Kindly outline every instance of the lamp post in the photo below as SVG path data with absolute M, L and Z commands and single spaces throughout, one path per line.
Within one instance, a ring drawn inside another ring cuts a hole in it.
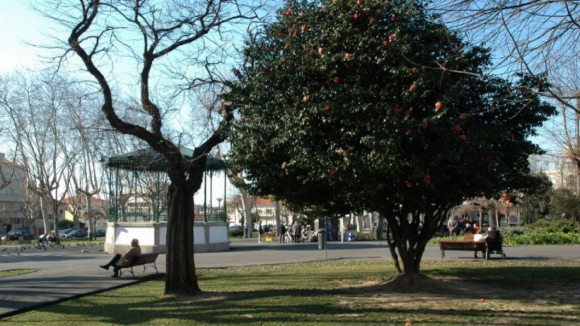
M 218 202 L 218 213 L 219 213 L 221 212 L 220 208 L 221 209 L 220 203 L 221 205 L 222 198 L 216 198 L 216 199 Z

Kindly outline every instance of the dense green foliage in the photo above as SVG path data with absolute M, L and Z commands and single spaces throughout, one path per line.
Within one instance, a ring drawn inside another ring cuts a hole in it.
M 551 214 L 553 218 L 562 218 L 560 217 L 568 218 L 576 222 L 580 216 L 580 199 L 575 195 L 568 189 L 564 189 L 560 188 L 553 191 L 553 192 L 550 198 L 550 204 Z
M 530 233 L 526 233 L 519 235 L 505 236 L 502 242 L 506 245 L 555 245 L 576 244 L 580 244 L 580 233 L 574 232 L 575 233 L 553 232 L 532 232 Z
M 555 232 L 570 233 L 578 231 L 578 224 L 571 220 L 558 218 L 553 220 L 538 220 L 538 221 L 528 225 L 526 225 L 526 232 Z
M 387 202 L 392 205 L 403 200 L 385 201 L 388 196 L 428 196 L 433 200 L 443 197 L 444 201 L 508 188 L 528 174 L 527 155 L 539 150 L 526 139 L 553 109 L 541 103 L 530 90 L 533 80 L 523 79 L 518 86 L 497 78 L 476 76 L 468 73 L 481 73 L 490 60 L 486 49 L 466 44 L 442 25 L 434 23 L 418 2 L 395 1 L 387 5 L 382 3 L 358 4 L 354 1 L 312 2 L 305 4 L 290 1 L 280 13 L 278 21 L 267 27 L 245 48 L 246 62 L 242 70 L 236 70 L 241 82 L 235 85 L 230 98 L 240 110 L 242 117 L 233 138 L 232 157 L 245 169 L 253 191 L 262 195 L 274 195 L 295 202 L 309 203 L 316 201 L 338 204 L 347 201 L 355 209 Z M 525 102 L 529 109 L 520 110 Z M 374 180 L 373 187 L 368 187 L 370 180 Z
M 553 186 L 551 181 L 547 175 L 543 174 L 538 174 L 538 184 L 527 192 L 523 196 L 518 202 L 518 204 L 521 208 L 521 217 L 524 224 L 529 224 L 546 217 L 550 212 L 550 200 L 553 193 Z
M 279 12 L 278 19 L 249 40 L 244 51 L 245 65 L 235 71 L 239 81 L 230 85 L 232 92 L 225 97 L 241 114 L 232 138 L 231 160 L 241 169 L 245 170 L 250 192 L 257 195 L 272 195 L 297 205 L 317 205 L 330 214 L 365 210 L 379 212 L 387 219 L 406 271 L 417 271 L 423 249 L 447 210 L 466 198 L 535 185 L 536 180 L 529 176 L 528 156 L 541 151 L 527 139 L 555 109 L 540 100 L 534 91 L 544 86 L 543 81 L 523 76 L 514 83 L 484 74 L 491 58 L 486 48 L 464 42 L 459 35 L 449 30 L 428 13 L 421 1 L 366 2 L 362 0 L 321 0 L 309 2 L 289 1 Z M 420 214 L 424 214 L 424 227 L 418 232 Z

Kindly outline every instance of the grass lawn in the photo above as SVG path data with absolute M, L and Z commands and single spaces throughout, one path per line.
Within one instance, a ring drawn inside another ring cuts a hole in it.
M 0 270 L 0 278 L 5 277 L 31 273 L 36 271 L 32 269 L 10 269 L 8 270 Z
M 402 325 L 580 325 L 580 262 L 526 262 L 496 260 L 471 262 L 430 261 L 423 264 L 423 272 L 432 280 L 423 280 L 423 285 L 411 293 L 396 292 L 383 282 L 395 273 L 389 262 L 374 260 L 340 260 L 333 261 L 267 266 L 198 270 L 200 286 L 206 293 L 196 297 L 162 297 L 163 281 L 151 281 L 120 289 L 65 302 L 57 305 L 5 319 L 2 323 L 20 325 L 112 325 L 175 325 Z

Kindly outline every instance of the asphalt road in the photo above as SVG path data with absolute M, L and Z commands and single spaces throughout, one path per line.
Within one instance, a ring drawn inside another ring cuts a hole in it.
M 0 278 L 0 318 L 39 308 L 47 305 L 144 281 L 159 276 L 154 269 L 149 268 L 143 273 L 141 267 L 135 268 L 135 279 L 130 275 L 117 279 L 111 279 L 111 273 L 97 267 L 110 259 L 111 255 L 104 253 L 101 246 L 80 246 L 43 250 L 44 249 L 0 246 L 0 270 L 19 269 L 34 269 L 32 273 Z M 290 244 L 281 244 L 277 242 L 259 243 L 254 239 L 232 240 L 231 250 L 226 252 L 195 254 L 196 268 L 218 268 L 239 266 L 287 263 L 342 259 L 385 259 L 390 261 L 390 253 L 385 243 L 376 241 L 339 243 L 329 242 L 326 250 L 318 250 L 318 243 Z M 580 261 L 580 246 L 535 246 L 503 247 L 508 260 L 545 261 L 549 260 Z M 453 251 L 446 251 L 445 260 L 474 260 L 472 252 Z M 427 247 L 423 260 L 441 260 L 441 251 L 436 247 Z M 165 273 L 165 255 L 159 255 L 157 262 L 159 273 Z M 491 259 L 500 259 L 500 255 L 494 255 Z

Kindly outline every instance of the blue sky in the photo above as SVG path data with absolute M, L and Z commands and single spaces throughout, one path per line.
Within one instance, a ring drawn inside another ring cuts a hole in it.
M 40 66 L 37 55 L 40 53 L 39 49 L 33 47 L 25 44 L 27 42 L 35 43 L 43 41 L 42 29 L 47 27 L 47 22 L 43 19 L 33 10 L 29 8 L 22 2 L 18 0 L 0 0 L 0 31 L 1 29 L 0 44 L 1 53 L 0 58 L 0 72 L 4 73 L 12 70 L 16 67 L 36 67 Z

